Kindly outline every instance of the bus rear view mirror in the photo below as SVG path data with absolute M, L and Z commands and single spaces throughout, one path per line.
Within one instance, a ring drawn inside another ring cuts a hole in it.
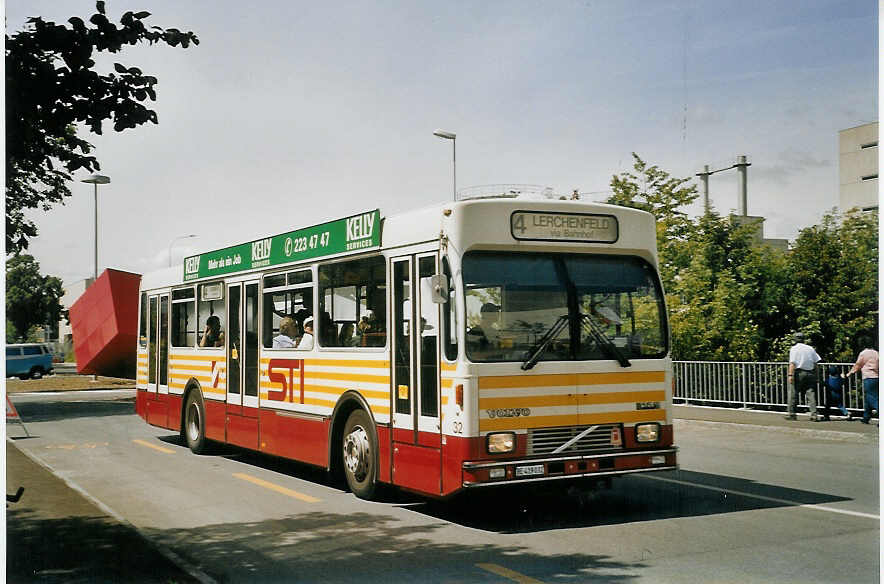
M 448 302 L 449 298 L 449 285 L 447 276 L 443 274 L 432 275 L 430 279 L 430 286 L 432 298 L 432 303 L 441 304 Z

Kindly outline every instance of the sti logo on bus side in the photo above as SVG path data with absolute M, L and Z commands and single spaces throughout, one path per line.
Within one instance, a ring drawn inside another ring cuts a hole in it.
M 364 239 L 372 237 L 375 217 L 373 213 L 367 213 L 346 219 L 347 240 L 350 241 Z

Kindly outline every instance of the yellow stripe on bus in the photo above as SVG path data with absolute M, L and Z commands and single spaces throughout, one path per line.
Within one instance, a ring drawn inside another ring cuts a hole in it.
M 488 376 L 479 378 L 479 389 L 546 387 L 553 387 L 575 385 L 596 385 L 665 382 L 665 371 L 650 371 L 645 372 L 590 373 L 505 376 Z
M 652 391 L 620 392 L 613 392 L 593 394 L 577 394 L 486 398 L 479 398 L 479 408 L 484 409 L 565 406 L 572 405 L 587 405 L 610 404 L 636 402 L 665 401 L 665 391 L 660 390 Z
M 607 423 L 665 421 L 666 410 L 647 410 L 643 411 L 609 412 L 592 414 L 575 414 L 552 416 L 537 416 L 506 418 L 480 419 L 479 426 L 480 431 L 506 430 L 581 425 Z
M 597 373 L 582 373 L 577 375 L 577 385 L 583 385 L 621 384 L 640 383 L 663 383 L 665 380 L 665 371 L 637 371 L 635 372 Z
M 440 367 L 441 371 L 448 372 L 452 372 L 456 370 L 457 368 L 457 364 L 455 363 L 451 363 L 451 364 L 444 362 L 440 362 Z
M 359 368 L 388 369 L 391 362 L 384 360 L 365 360 L 317 359 L 306 358 L 305 368 L 314 367 L 342 367 L 358 369 Z M 268 365 L 271 360 L 278 357 L 264 357 L 260 360 L 262 365 Z

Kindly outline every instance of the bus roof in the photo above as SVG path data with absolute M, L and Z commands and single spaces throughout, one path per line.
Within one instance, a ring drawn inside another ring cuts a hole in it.
M 369 251 L 430 242 L 439 239 L 445 220 L 493 213 L 499 216 L 520 210 L 530 213 L 549 212 L 563 214 L 609 216 L 653 221 L 653 215 L 644 211 L 611 204 L 566 200 L 533 199 L 508 197 L 474 199 L 436 204 L 384 218 L 377 209 L 299 229 L 293 231 L 186 257 L 182 265 L 165 268 L 145 275 L 142 280 L 142 289 L 151 289 L 182 284 L 186 282 L 233 275 L 271 266 L 292 264 L 311 259 L 331 258 Z M 508 240 L 513 242 L 508 221 L 506 229 Z M 481 230 L 477 237 L 488 237 L 489 231 Z

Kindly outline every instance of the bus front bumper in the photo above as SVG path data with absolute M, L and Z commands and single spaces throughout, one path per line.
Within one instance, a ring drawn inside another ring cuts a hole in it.
M 646 472 L 673 470 L 678 469 L 676 459 L 677 447 L 656 450 L 626 451 L 566 457 L 528 459 L 488 462 L 463 462 L 463 487 L 467 488 L 580 478 L 605 477 Z

